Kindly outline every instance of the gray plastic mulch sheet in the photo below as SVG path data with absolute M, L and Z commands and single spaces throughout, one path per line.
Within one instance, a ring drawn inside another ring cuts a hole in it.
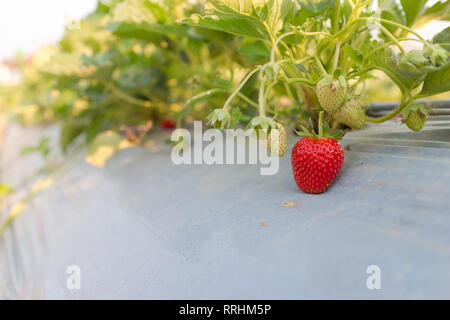
M 80 159 L 73 162 L 51 187 L 37 196 L 7 231 L 0 243 L 0 297 L 5 298 L 73 299 L 335 299 L 450 298 L 450 128 L 447 116 L 434 116 L 422 132 L 414 133 L 394 122 L 368 127 L 361 131 L 349 133 L 342 143 L 346 146 L 345 164 L 340 177 L 325 194 L 310 195 L 299 192 L 292 178 L 289 156 L 282 158 L 279 173 L 274 176 L 260 176 L 258 166 L 242 165 L 207 165 L 174 166 L 170 160 L 170 148 L 162 143 L 158 144 L 159 151 L 135 148 L 121 151 L 102 168 L 93 168 Z M 69 290 L 67 268 L 73 265 L 79 266 L 81 290 Z M 369 290 L 367 268 L 372 265 L 379 266 L 380 289 Z M 298 139 L 291 136 L 291 145 Z

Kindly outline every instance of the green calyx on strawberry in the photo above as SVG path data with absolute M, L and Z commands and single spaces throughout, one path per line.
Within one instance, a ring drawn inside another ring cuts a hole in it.
M 440 45 L 436 44 L 433 44 L 426 46 L 424 50 L 424 54 L 425 58 L 427 58 L 433 66 L 438 67 L 442 66 L 443 65 L 448 62 L 449 55 L 448 51 L 441 47 Z
M 291 161 L 294 179 L 299 189 L 306 193 L 316 194 L 325 192 L 332 184 L 338 176 L 344 161 L 344 152 L 342 147 L 336 139 L 330 137 L 327 125 L 322 125 L 323 119 L 323 110 L 319 118 L 319 133 L 317 134 L 311 129 L 304 128 L 301 134 L 305 136 L 296 143 L 292 150 L 291 157 Z M 334 136 L 337 137 L 342 137 L 343 133 Z
M 399 67 L 401 71 L 408 73 L 417 73 L 425 70 L 431 71 L 442 66 L 447 63 L 449 56 L 449 52 L 438 44 L 429 44 L 421 50 L 412 50 L 408 52 L 401 54 L 399 62 Z
M 227 109 L 221 108 L 213 110 L 213 111 L 208 117 L 208 123 L 212 126 L 223 130 L 229 127 L 231 122 L 231 118 L 232 118 L 230 113 Z
M 421 69 L 427 64 L 428 60 L 425 56 L 423 52 L 424 51 L 416 50 L 412 50 L 402 55 L 399 62 L 399 69 L 405 72 L 417 72 Z
M 366 117 L 364 109 L 361 106 L 357 99 L 351 98 L 345 102 L 339 109 L 332 114 L 335 120 L 353 129 L 359 129 L 363 128 L 366 121 Z
M 282 124 L 276 121 L 272 118 L 264 116 L 257 116 L 251 120 L 247 127 L 254 129 L 258 137 L 269 152 L 278 156 L 281 157 L 285 155 L 287 147 L 287 135 L 286 130 Z
M 331 113 L 339 109 L 344 102 L 348 89 L 348 85 L 345 79 L 345 77 L 341 76 L 338 79 L 334 79 L 332 75 L 325 75 L 317 84 L 316 89 L 316 93 L 320 104 L 322 108 L 326 111 Z
M 248 128 L 252 128 L 256 130 L 257 134 L 261 130 L 266 130 L 267 134 L 270 134 L 271 129 L 277 129 L 278 127 L 278 123 L 272 118 L 264 116 L 257 116 L 252 119 L 249 123 L 247 127 Z
M 328 124 L 324 123 L 321 124 L 321 121 L 319 119 L 319 131 L 317 134 L 313 127 L 312 122 L 310 122 L 308 127 L 306 127 L 302 126 L 300 131 L 297 132 L 298 135 L 305 137 L 310 137 L 316 139 L 326 138 L 330 138 L 336 140 L 341 140 L 346 133 L 346 131 L 342 130 L 331 130 Z
M 418 103 L 414 103 L 406 107 L 402 112 L 403 119 L 402 122 L 406 124 L 408 128 L 414 131 L 419 131 L 423 128 L 426 121 L 428 119 L 429 113 L 428 109 L 422 104 Z

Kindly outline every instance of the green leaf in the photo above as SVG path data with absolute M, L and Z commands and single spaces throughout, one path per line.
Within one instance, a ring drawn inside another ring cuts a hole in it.
M 450 90 L 450 61 L 444 66 L 436 71 L 429 73 L 425 79 L 424 85 L 420 94 L 426 96 L 433 95 L 445 92 Z M 432 41 L 434 44 L 443 43 L 450 43 L 450 26 L 439 33 L 435 35 Z M 441 46 L 449 51 L 449 46 Z
M 247 122 L 249 119 L 249 117 L 242 113 L 242 111 L 238 108 L 236 107 L 232 109 L 231 114 L 231 120 L 230 127 L 235 128 L 238 124 Z
M 188 19 L 183 20 L 183 22 L 193 26 L 216 30 L 242 36 L 246 36 L 258 39 L 265 40 L 270 38 L 266 28 L 260 19 L 247 13 L 248 9 L 246 6 L 243 14 L 236 10 L 240 7 L 231 7 L 221 1 L 213 0 L 206 11 L 206 15 L 194 14 Z
M 151 11 L 154 16 L 158 21 L 159 22 L 165 23 L 170 21 L 170 16 L 169 12 L 160 5 L 154 2 L 149 1 L 145 1 L 144 0 L 143 5 Z
M 199 15 L 194 15 L 189 19 L 185 19 L 184 22 L 191 25 L 225 32 L 237 35 L 246 36 L 258 39 L 266 40 L 269 38 L 267 32 L 265 32 L 262 25 L 258 20 L 250 21 L 246 19 L 231 17 L 216 19 L 207 16 L 203 17 Z
M 352 59 L 354 63 L 358 65 L 362 63 L 363 58 L 362 54 L 357 50 L 350 46 L 345 46 L 343 49 L 344 52 Z
M 294 14 L 291 19 L 292 20 L 291 22 L 292 24 L 297 26 L 301 26 L 306 22 L 308 18 L 311 18 L 317 15 L 315 13 L 310 11 L 303 8 L 294 13 Z
M 440 1 L 436 3 L 432 6 L 426 9 L 426 10 L 423 16 L 428 20 L 432 19 L 441 20 L 450 20 L 450 1 L 448 0 L 443 0 L 445 1 Z
M 396 0 L 379 0 L 379 7 L 380 17 L 387 20 L 401 24 L 406 24 L 406 20 L 403 12 L 401 8 Z M 398 28 L 389 24 L 383 23 L 381 24 L 392 33 L 396 32 Z
M 77 124 L 73 121 L 72 121 L 65 123 L 62 127 L 60 133 L 60 141 L 59 141 L 62 151 L 65 152 L 70 144 L 79 136 L 82 134 L 85 126 Z
M 113 22 L 108 25 L 107 28 L 112 31 L 114 35 L 125 38 L 133 38 L 156 42 L 158 42 L 162 40 L 164 36 L 168 36 L 172 35 L 177 36 L 184 34 L 184 28 L 180 26 L 176 25 L 153 24 L 149 24 L 144 22 L 139 24 L 134 23 L 122 22 Z
M 214 1 L 217 3 L 221 3 L 227 6 L 237 12 L 242 13 L 250 14 L 254 8 L 254 4 L 253 0 L 218 0 Z
M 440 46 L 448 50 L 446 51 L 450 51 L 450 27 L 447 27 L 447 28 L 435 35 L 432 40 L 433 44 L 444 44 Z
M 320 13 L 327 9 L 331 8 L 335 4 L 335 0 L 299 0 L 301 7 L 311 12 L 316 13 Z
M 259 10 L 257 7 L 256 11 L 259 17 L 264 21 L 266 21 L 270 31 L 275 35 L 282 29 L 284 24 L 284 20 L 290 11 L 292 11 L 294 4 L 292 0 L 268 0 L 263 8 Z
M 422 70 L 415 72 L 408 71 L 402 70 L 399 66 L 399 59 L 390 48 L 386 48 L 385 50 L 381 50 L 375 54 L 371 58 L 371 63 L 375 69 L 378 69 L 382 71 L 393 81 L 401 88 L 403 92 L 409 91 L 415 88 L 421 84 L 429 70 L 427 69 Z
M 245 43 L 239 47 L 238 52 L 243 55 L 247 56 L 247 57 L 251 63 L 252 62 L 257 61 L 261 59 L 265 59 L 269 58 L 270 54 L 270 50 L 266 47 L 262 41 L 251 41 L 253 42 Z
M 437 71 L 431 73 L 426 76 L 424 84 L 422 90 L 420 94 L 426 96 L 433 95 L 445 92 L 450 90 L 450 62 L 447 65 Z
M 406 18 L 407 26 L 413 26 L 416 20 L 423 12 L 425 8 L 425 6 L 428 1 L 429 0 L 401 0 L 401 4 L 406 15 Z

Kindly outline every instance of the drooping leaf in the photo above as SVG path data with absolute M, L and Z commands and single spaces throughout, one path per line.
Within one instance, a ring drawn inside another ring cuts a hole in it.
M 428 74 L 425 80 L 421 93 L 421 95 L 433 95 L 445 92 L 450 90 L 450 63 L 445 66 L 439 70 Z
M 401 24 L 406 24 L 406 19 L 402 10 L 399 4 L 396 0 L 379 0 L 379 7 L 380 17 L 387 20 Z M 386 23 L 382 23 L 383 27 L 384 27 L 392 33 L 395 33 L 398 29 L 398 27 Z
M 407 26 L 413 26 L 416 20 L 423 12 L 428 1 L 429 0 L 401 0 L 401 4 L 406 15 L 406 18 Z
M 423 16 L 429 18 L 429 19 L 444 20 L 450 20 L 450 1 L 448 0 L 444 0 L 436 3 L 432 6 L 426 9 Z
M 432 42 L 435 44 L 439 44 L 448 51 L 450 52 L 450 27 L 447 27 L 447 28 L 437 34 L 433 37 Z
M 265 40 L 269 39 L 269 35 L 265 26 L 257 17 L 251 15 L 252 11 L 247 4 L 243 7 L 241 2 L 233 1 L 226 1 L 212 0 L 208 6 L 208 8 L 203 15 L 198 14 L 194 14 L 188 19 L 183 20 L 183 22 L 194 26 L 221 31 L 237 35 L 250 37 Z
M 183 27 L 176 25 L 154 24 L 150 24 L 143 22 L 139 24 L 133 23 L 115 22 L 108 25 L 108 29 L 113 32 L 113 34 L 120 37 L 129 38 L 133 38 L 150 41 L 156 42 L 160 42 L 164 36 L 178 35 L 182 35 L 184 31 Z
M 410 71 L 406 71 L 399 66 L 399 58 L 390 48 L 386 48 L 386 49 L 378 51 L 376 54 L 372 55 L 371 60 L 373 67 L 382 71 L 404 91 L 408 91 L 413 89 L 420 85 L 424 81 L 426 74 L 431 71 L 425 68 L 419 71 L 415 72 Z
M 450 90 L 450 58 L 448 63 L 438 70 L 430 73 L 426 76 L 423 87 L 421 93 L 423 95 L 432 95 L 442 93 Z M 432 41 L 434 44 L 445 43 L 450 43 L 450 26 L 439 33 L 435 35 Z M 442 46 L 448 49 L 450 47 L 448 46 Z

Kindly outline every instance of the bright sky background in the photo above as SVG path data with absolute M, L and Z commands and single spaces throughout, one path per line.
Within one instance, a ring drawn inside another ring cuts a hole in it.
M 54 43 L 62 36 L 68 17 L 74 19 L 81 18 L 93 10 L 96 6 L 97 0 L 0 0 L 0 61 L 7 57 L 10 57 L 20 50 L 26 53 L 31 53 L 42 46 L 48 44 Z M 448 22 L 441 22 L 435 21 L 418 31 L 426 38 L 431 38 L 433 34 L 438 32 L 450 25 Z
M 6 58 L 13 57 L 17 52 L 21 51 L 27 54 L 31 54 L 42 46 L 57 42 L 63 34 L 67 22 L 71 19 L 78 19 L 93 11 L 97 5 L 97 0 L 0 0 L 0 62 Z M 450 25 L 449 22 L 434 21 L 417 31 L 428 40 L 435 34 Z M 7 68 L 0 64 L 0 82 L 19 80 L 18 75 L 11 74 Z M 418 47 L 417 41 L 410 43 L 405 43 L 405 47 L 409 50 Z
M 7 57 L 13 56 L 17 51 L 21 50 L 27 53 L 31 53 L 43 45 L 54 43 L 62 36 L 68 16 L 75 20 L 84 16 L 95 9 L 97 0 L 0 0 L 0 61 Z

